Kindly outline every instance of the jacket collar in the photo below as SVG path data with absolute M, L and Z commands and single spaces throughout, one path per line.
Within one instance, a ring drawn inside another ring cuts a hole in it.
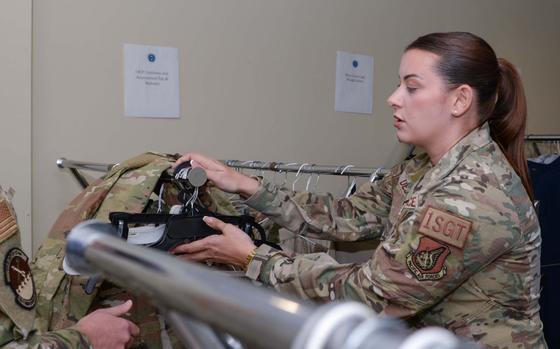
M 490 133 L 489 124 L 486 122 L 481 126 L 473 130 L 452 147 L 448 152 L 444 154 L 440 160 L 433 167 L 430 172 L 430 182 L 439 179 L 446 177 L 461 161 L 474 151 L 489 144 L 492 140 Z

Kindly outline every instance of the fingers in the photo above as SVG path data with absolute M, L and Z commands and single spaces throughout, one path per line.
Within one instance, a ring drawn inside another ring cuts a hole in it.
M 201 252 L 189 254 L 183 254 L 178 257 L 180 258 L 189 261 L 203 262 L 204 261 L 211 261 L 211 260 L 206 250 Z
M 180 164 L 191 160 L 191 165 L 194 167 L 202 167 L 205 169 L 214 169 L 218 167 L 223 167 L 220 163 L 213 159 L 204 155 L 197 153 L 187 153 L 179 158 L 172 167 L 174 169 Z
M 177 159 L 176 162 L 172 165 L 172 169 L 175 170 L 175 168 L 179 165 L 183 163 L 191 160 L 190 155 L 191 154 L 186 154 Z
M 180 245 L 169 251 L 174 254 L 194 254 L 211 248 L 216 239 L 219 239 L 219 236 L 213 235 L 200 240 L 195 241 L 190 243 Z M 208 216 L 203 217 L 203 219 L 206 224 L 210 227 L 216 230 L 223 232 L 227 228 L 228 224 L 216 218 Z
M 223 232 L 227 225 L 228 224 L 214 217 L 208 216 L 204 216 L 203 219 L 204 222 L 210 227 L 216 230 Z
M 76 328 L 90 340 L 93 348 L 124 348 L 133 345 L 133 337 L 140 335 L 140 330 L 138 326 L 130 321 L 122 317 L 125 313 L 129 311 L 133 305 L 132 301 L 128 300 L 120 305 L 108 308 L 97 310 L 87 315 L 78 321 Z
M 201 165 L 198 161 L 194 160 L 191 160 L 191 165 L 193 168 L 202 167 L 203 167 L 202 164 Z
M 132 304 L 133 304 L 131 300 L 127 300 L 127 301 L 119 305 L 107 308 L 100 309 L 99 311 L 101 311 L 117 317 L 125 314 L 132 308 Z
M 183 155 L 178 159 L 176 161 L 173 165 L 172 168 L 175 169 L 176 167 L 182 163 L 189 161 L 191 161 L 192 157 L 195 154 L 193 153 L 187 153 Z
M 127 320 L 129 326 L 129 330 L 130 334 L 134 337 L 138 336 L 140 334 L 140 330 L 138 326 L 132 322 Z
M 240 229 L 236 226 L 232 224 L 226 223 L 217 218 L 209 216 L 202 217 L 206 224 L 212 228 L 221 232 L 222 232 L 222 236 L 226 239 L 235 238 L 236 234 L 241 234 L 241 236 L 248 236 Z
M 204 250 L 207 249 L 207 240 L 209 237 L 189 243 L 180 245 L 171 250 L 172 253 L 177 254 L 181 254 L 188 253 L 190 254 L 199 252 Z

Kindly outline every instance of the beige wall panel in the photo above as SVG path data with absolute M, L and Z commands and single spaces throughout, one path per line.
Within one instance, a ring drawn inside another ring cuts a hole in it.
M 100 162 L 116 162 L 149 149 L 167 152 L 202 151 L 220 158 L 254 159 L 284 161 L 309 161 L 321 164 L 350 163 L 361 166 L 389 166 L 399 161 L 403 149 L 395 140 L 390 110 L 384 102 L 396 84 L 400 55 L 405 45 L 420 34 L 435 31 L 466 30 L 482 35 L 496 48 L 500 56 L 508 57 L 519 66 L 526 83 L 530 109 L 529 131 L 536 133 L 560 133 L 560 100 L 556 97 L 560 71 L 557 58 L 560 53 L 559 2 L 552 0 L 533 2 L 522 0 L 472 1 L 336 0 L 286 0 L 282 1 L 238 0 L 97 1 L 42 0 L 34 2 L 34 178 L 34 234 L 39 242 L 65 205 L 80 190 L 67 173 L 61 173 L 54 165 L 57 157 Z M 181 119 L 137 119 L 123 117 L 123 43 L 178 47 L 180 56 Z M 374 56 L 374 116 L 334 112 L 335 68 L 337 49 Z
M 21 231 L 21 239 L 24 250 L 29 254 L 32 243 L 31 224 L 32 220 L 31 157 L 31 70 L 32 27 L 31 23 L 32 5 L 31 0 L 0 0 L 0 65 L 2 73 L 0 92 L 0 151 L 1 155 L 0 184 L 6 189 L 12 187 L 16 192 L 13 201 L 16 211 Z

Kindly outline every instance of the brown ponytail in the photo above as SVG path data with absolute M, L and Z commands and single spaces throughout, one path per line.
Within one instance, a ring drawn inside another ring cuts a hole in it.
M 495 52 L 489 44 L 481 38 L 473 34 L 465 32 L 450 32 L 446 33 L 433 33 L 418 38 L 408 46 L 405 50 L 418 49 L 433 53 L 441 57 L 435 68 L 451 89 L 466 83 L 476 91 L 478 112 L 480 116 L 480 125 L 488 121 L 492 137 L 499 145 L 513 168 L 520 178 L 531 199 L 533 194 L 524 151 L 524 139 L 527 111 L 524 89 L 520 78 L 514 66 L 504 59 L 497 59 Z
M 497 99 L 494 110 L 488 119 L 491 131 L 492 137 L 502 148 L 507 158 L 521 179 L 525 188 L 532 200 L 533 194 L 524 149 L 524 138 L 526 125 L 527 109 L 526 101 L 522 82 L 518 73 L 514 66 L 505 59 L 501 58 L 498 61 L 501 74 L 498 86 Z

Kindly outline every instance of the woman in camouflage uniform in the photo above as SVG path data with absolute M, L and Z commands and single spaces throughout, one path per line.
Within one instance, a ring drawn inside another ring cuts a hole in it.
M 483 39 L 469 33 L 431 33 L 419 38 L 407 47 L 401 59 L 399 86 L 387 101 L 393 110 L 394 124 L 399 141 L 421 147 L 425 153 L 395 167 L 381 180 L 363 185 L 351 198 L 335 198 L 328 194 L 296 193 L 280 189 L 266 181 L 258 182 L 202 155 L 188 153 L 177 162 L 192 160 L 193 165 L 205 167 L 209 178 L 225 191 L 236 192 L 248 198 L 247 204 L 267 215 L 278 224 L 297 232 L 302 225 L 309 226 L 307 235 L 316 238 L 351 241 L 380 238 L 380 244 L 369 261 L 363 264 L 340 264 L 324 254 L 292 255 L 263 245 L 257 248 L 236 228 L 207 217 L 207 224 L 222 230 L 224 234 L 180 246 L 175 251 L 192 260 L 211 260 L 245 266 L 248 276 L 279 289 L 317 300 L 351 299 L 364 302 L 377 312 L 406 319 L 412 326 L 441 326 L 492 348 L 516 347 L 531 348 L 545 347 L 538 306 L 540 273 L 540 229 L 531 200 L 531 192 L 523 149 L 523 142 L 526 119 L 526 105 L 522 83 L 513 65 L 504 59 L 498 59 L 493 50 Z

